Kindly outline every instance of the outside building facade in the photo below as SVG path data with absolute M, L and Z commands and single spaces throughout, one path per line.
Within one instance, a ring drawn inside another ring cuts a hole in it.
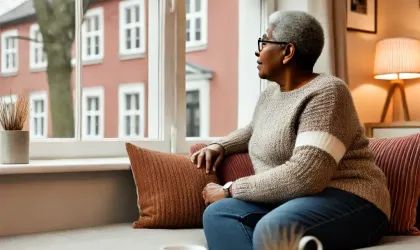
M 83 89 L 82 102 L 82 137 L 88 139 L 139 137 L 147 137 L 153 133 L 154 128 L 149 125 L 148 118 L 153 111 L 152 102 L 154 96 L 149 93 L 152 82 L 149 82 L 150 72 L 148 61 L 154 55 L 149 51 L 148 0 L 109 1 L 96 1 L 89 5 L 82 27 L 82 59 L 83 63 L 82 78 Z M 226 135 L 238 127 L 238 97 L 239 31 L 239 0 L 186 0 L 186 108 L 187 137 L 216 137 Z M 0 17 L 0 50 L 1 54 L 0 97 L 13 104 L 15 94 L 25 91 L 30 93 L 31 110 L 27 128 L 31 130 L 31 138 L 46 138 L 53 137 L 47 72 L 47 58 L 43 51 L 43 46 L 47 46 L 48 41 L 43 41 L 37 22 L 32 0 L 28 0 L 16 8 Z M 72 79 L 73 87 L 75 74 L 73 69 Z M 73 59 L 76 53 L 73 49 Z

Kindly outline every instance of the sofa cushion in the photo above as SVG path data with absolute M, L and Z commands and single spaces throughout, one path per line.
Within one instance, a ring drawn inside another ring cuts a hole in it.
M 241 153 L 237 154 L 230 155 L 225 157 L 221 164 L 218 168 L 217 175 L 221 184 L 225 184 L 227 182 L 236 180 L 243 177 L 249 176 L 254 174 L 254 171 L 251 160 L 248 153 Z M 192 154 L 205 147 L 207 144 L 195 144 L 190 149 L 190 153 Z
M 391 214 L 390 233 L 420 235 L 420 231 L 416 226 L 416 221 L 417 209 L 420 193 L 420 134 L 410 135 L 411 136 L 391 138 L 370 139 L 370 147 L 374 153 L 377 165 L 383 170 L 387 178 L 391 197 Z
M 3 237 L 0 241 L 0 250 L 58 250 L 71 250 L 75 249 L 80 250 L 89 250 L 93 249 L 110 250 L 132 250 L 130 249 L 159 250 L 162 246 L 177 245 L 197 245 L 207 247 L 204 232 L 200 229 L 180 229 L 176 230 L 158 229 L 133 229 L 129 223 L 117 224 L 91 228 L 68 230 L 64 231 L 43 233 L 10 237 Z M 365 249 L 380 250 L 418 250 L 420 243 L 420 237 L 406 236 L 391 236 L 383 239 L 380 245 Z
M 140 217 L 133 225 L 136 228 L 202 228 L 202 215 L 205 208 L 205 204 L 202 195 L 203 188 L 210 182 L 218 183 L 217 175 L 211 174 L 206 174 L 204 169 L 197 169 L 187 156 L 158 152 L 140 148 L 127 142 L 126 147 L 130 161 L 135 183 L 136 184 Z

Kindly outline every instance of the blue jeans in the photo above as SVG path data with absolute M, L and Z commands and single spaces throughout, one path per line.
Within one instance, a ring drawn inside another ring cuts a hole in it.
M 253 203 L 231 198 L 218 201 L 208 206 L 204 213 L 203 218 L 204 231 L 210 250 L 264 250 L 263 243 L 281 242 L 281 233 L 284 228 L 290 231 L 293 226 L 304 235 L 311 235 L 317 237 L 322 243 L 325 250 L 332 249 L 355 249 L 376 245 L 388 231 L 388 220 L 385 214 L 375 206 L 369 202 L 351 193 L 332 188 L 327 188 L 321 193 L 311 196 L 297 198 L 276 206 Z M 315 249 L 313 245 L 308 245 L 307 249 Z

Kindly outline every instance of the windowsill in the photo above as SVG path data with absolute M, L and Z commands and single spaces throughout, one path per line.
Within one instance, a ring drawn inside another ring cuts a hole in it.
M 200 44 L 202 45 L 197 45 L 187 46 L 186 49 L 187 54 L 188 52 L 192 52 L 206 50 L 207 48 L 207 44 Z
M 141 59 L 146 57 L 146 54 L 144 53 L 138 53 L 132 54 L 126 53 L 128 54 L 120 54 L 119 59 L 122 60 L 126 60 Z
M 18 71 L 15 71 L 11 72 L 2 72 L 1 75 L 3 77 L 12 77 L 17 75 L 18 73 Z
M 30 67 L 30 72 L 33 73 L 41 72 L 45 72 L 47 67 L 45 66 L 32 66 L 34 67 Z
M 97 59 L 84 59 L 82 62 L 82 66 L 92 65 L 96 64 L 100 64 L 103 63 L 103 58 L 99 58 Z M 72 58 L 71 63 L 72 67 L 75 67 L 76 63 L 76 59 L 74 58 Z
M 130 163 L 128 157 L 121 157 L 117 158 L 101 158 L 79 159 L 72 159 L 50 160 L 31 160 L 29 164 L 0 164 L 0 175 L 21 174 L 33 174 L 56 173 L 82 172 L 105 171 L 109 171 L 130 170 Z

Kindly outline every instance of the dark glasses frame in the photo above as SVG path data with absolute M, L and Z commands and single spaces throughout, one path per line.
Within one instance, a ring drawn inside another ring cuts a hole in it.
M 258 51 L 261 52 L 263 48 L 262 42 L 263 43 L 267 43 L 276 44 L 283 45 L 290 44 L 287 42 L 280 42 L 276 41 L 264 40 L 261 38 L 259 38 L 257 44 Z

